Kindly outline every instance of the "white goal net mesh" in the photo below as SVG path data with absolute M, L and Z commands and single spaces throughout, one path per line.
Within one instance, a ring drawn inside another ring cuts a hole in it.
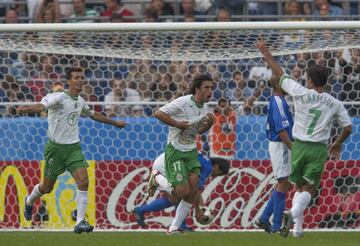
M 206 73 L 213 77 L 216 85 L 211 102 L 217 119 L 214 127 L 198 140 L 198 149 L 206 155 L 217 156 L 231 159 L 231 171 L 229 176 L 208 180 L 203 196 L 206 205 L 213 209 L 215 218 L 209 226 L 199 225 L 192 213 L 186 220 L 192 228 L 215 229 L 254 229 L 253 224 L 262 211 L 274 184 L 265 135 L 266 103 L 272 91 L 267 84 L 271 74 L 254 45 L 260 34 L 267 41 L 277 60 L 294 79 L 304 84 L 306 68 L 314 64 L 322 64 L 328 67 L 331 74 L 326 90 L 345 103 L 353 122 L 353 133 L 344 146 L 341 161 L 334 163 L 329 161 L 326 165 L 319 194 L 305 213 L 305 228 L 357 228 L 360 224 L 359 214 L 360 208 L 360 122 L 359 118 L 360 102 L 360 44 L 359 29 L 316 29 L 290 30 L 268 29 L 250 29 L 237 30 L 125 31 L 99 32 L 37 32 L 31 30 L 20 32 L 0 32 L 0 229 L 29 228 L 68 229 L 75 225 L 74 219 L 76 186 L 70 174 L 66 173 L 59 177 L 52 193 L 44 196 L 35 203 L 33 221 L 26 221 L 23 214 L 25 198 L 43 177 L 43 153 L 46 140 L 47 121 L 43 114 L 20 117 L 15 114 L 15 107 L 20 104 L 38 102 L 50 91 L 66 89 L 65 71 L 72 66 L 78 66 L 84 69 L 87 82 L 83 89 L 82 97 L 98 112 L 127 121 L 127 128 L 120 130 L 85 118 L 80 120 L 80 135 L 82 149 L 89 164 L 89 205 L 86 216 L 90 223 L 101 229 L 140 229 L 131 211 L 145 202 L 147 181 L 153 160 L 164 151 L 168 128 L 153 117 L 154 110 L 175 97 L 185 94 L 194 75 Z M 145 213 L 145 219 L 148 229 L 163 229 L 168 226 L 174 213 L 172 206 L 164 211 Z M 216 104 L 223 97 L 231 102 L 230 107 L 220 107 Z M 292 190 L 287 197 L 287 208 L 291 205 Z M 149 202 L 163 195 L 158 192 Z M 333 137 L 339 128 L 333 125 Z

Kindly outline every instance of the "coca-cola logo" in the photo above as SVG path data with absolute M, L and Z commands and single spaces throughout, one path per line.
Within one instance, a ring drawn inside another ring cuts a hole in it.
M 248 167 L 242 168 L 232 168 L 229 175 L 212 179 L 206 186 L 202 194 L 203 199 L 206 205 L 213 211 L 214 219 L 210 225 L 201 225 L 196 221 L 194 211 L 191 215 L 194 223 L 198 228 L 210 227 L 217 228 L 247 228 L 252 226 L 254 222 L 260 215 L 264 208 L 264 202 L 271 191 L 269 184 L 272 184 L 272 173 L 264 173 L 254 168 Z M 134 221 L 124 221 L 119 218 L 117 210 L 118 200 L 126 198 L 125 210 L 128 212 L 145 202 L 146 193 L 144 193 L 151 170 L 147 167 L 142 167 L 133 170 L 123 177 L 112 191 L 107 204 L 106 213 L 107 219 L 112 226 L 120 228 L 129 228 L 137 223 Z M 146 217 L 146 221 L 151 229 L 152 224 L 157 223 L 165 227 L 169 226 L 172 220 L 172 216 L 168 215 L 164 215 L 174 210 L 174 206 L 165 210 L 165 213 L 155 217 L 150 215 Z M 128 196 L 124 193 L 129 193 L 129 184 L 140 177 L 140 181 Z M 148 203 L 157 198 L 158 192 L 155 196 L 149 199 Z M 143 199 L 139 203 L 139 196 Z M 251 183 L 243 183 L 247 181 L 251 181 Z

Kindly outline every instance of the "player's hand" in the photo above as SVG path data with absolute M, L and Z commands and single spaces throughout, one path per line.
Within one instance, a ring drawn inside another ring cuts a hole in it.
M 26 113 L 27 113 L 27 106 L 18 106 L 16 109 L 16 113 L 20 115 L 22 115 Z
M 260 37 L 257 42 L 256 45 L 256 46 L 262 54 L 264 54 L 268 52 L 268 48 L 266 44 L 264 39 L 261 37 Z
M 116 121 L 114 125 L 116 127 L 120 128 L 124 128 L 126 126 L 126 122 L 124 121 Z
M 337 161 L 340 159 L 340 153 L 342 145 L 341 144 L 337 144 L 335 143 L 333 144 L 332 144 L 329 150 L 329 154 L 330 160 Z
M 215 116 L 211 113 L 208 113 L 206 117 L 207 117 L 207 123 L 209 124 L 213 124 L 215 120 Z
M 185 129 L 189 127 L 189 122 L 187 121 L 176 121 L 175 127 L 179 128 L 180 129 Z

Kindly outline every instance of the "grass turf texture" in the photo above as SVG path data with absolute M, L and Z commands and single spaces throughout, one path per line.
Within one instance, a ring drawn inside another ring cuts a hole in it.
M 70 246 L 78 246 L 82 245 L 91 246 L 105 246 L 109 245 L 114 246 L 118 245 L 125 246 L 168 245 L 175 246 L 211 246 L 213 245 L 226 246 L 234 245 L 239 246 L 297 246 L 360 246 L 360 232 L 305 232 L 304 238 L 294 238 L 290 235 L 286 238 L 282 238 L 278 235 L 268 234 L 261 232 L 195 232 L 182 235 L 169 235 L 159 232 L 93 232 L 93 233 L 77 235 L 71 232 L 0 232 L 0 246 L 16 246 L 20 245 L 29 246 L 55 246 L 59 245 Z

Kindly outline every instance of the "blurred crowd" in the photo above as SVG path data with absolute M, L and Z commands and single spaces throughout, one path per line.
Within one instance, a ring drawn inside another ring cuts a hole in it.
M 241 102 L 246 103 L 249 99 L 258 101 L 266 102 L 271 93 L 268 83 L 272 73 L 261 58 L 243 59 L 232 61 L 211 61 L 204 62 L 182 61 L 164 61 L 97 57 L 69 55 L 38 54 L 7 52 L 0 52 L 0 77 L 0 102 L 39 102 L 47 93 L 64 90 L 67 86 L 65 78 L 66 68 L 73 66 L 83 67 L 87 81 L 82 94 L 85 100 L 98 105 L 92 105 L 97 111 L 105 113 L 110 116 L 152 115 L 154 109 L 159 106 L 151 102 L 165 102 L 187 93 L 188 88 L 194 76 L 206 73 L 213 77 L 215 85 L 212 101 L 217 102 L 220 98 L 225 98 L 232 102 Z M 328 66 L 330 75 L 326 91 L 342 101 L 355 102 L 360 100 L 360 49 L 346 49 L 335 51 L 326 51 L 278 56 L 278 60 L 290 75 L 300 83 L 305 85 L 306 75 L 306 69 L 313 64 L 322 64 Z M 239 114 L 258 114 L 265 113 L 266 107 L 256 104 L 251 110 L 238 109 Z M 15 113 L 13 106 L 0 106 L 0 115 L 9 116 Z M 347 106 L 352 116 L 359 115 L 359 107 L 355 104 Z M 115 106 L 111 102 L 123 102 Z M 143 105 L 135 104 L 141 101 Z
M 100 22 L 184 22 L 207 21 L 233 21 L 252 20 L 256 21 L 273 20 L 335 20 L 358 19 L 359 11 L 359 4 L 357 1 L 329 0 L 289 0 L 279 1 L 257 0 L 253 1 L 241 0 L 133 0 L 29 0 L 0 0 L 0 17 L 3 23 L 51 23 Z
M 157 107 L 156 102 L 165 102 L 185 94 L 194 75 L 206 73 L 212 76 L 216 84 L 212 101 L 217 102 L 222 98 L 231 101 L 244 103 L 233 108 L 237 115 L 266 113 L 265 103 L 252 105 L 254 101 L 265 102 L 272 93 L 267 83 L 271 76 L 271 72 L 261 58 L 243 59 L 228 61 L 195 62 L 189 61 L 166 61 L 70 55 L 0 51 L 0 117 L 13 116 L 15 112 L 14 102 L 38 102 L 48 93 L 66 89 L 65 73 L 68 67 L 78 66 L 83 68 L 88 82 L 84 87 L 82 95 L 86 101 L 92 102 L 94 109 L 109 116 L 150 116 Z M 75 0 L 69 1 L 47 0 L 31 0 L 19 2 L 14 0 L 1 0 L 0 11 L 5 23 L 31 22 L 42 23 L 67 22 L 98 22 L 102 21 L 125 22 L 142 21 L 146 22 L 163 21 L 175 21 L 180 17 L 179 21 L 228 21 L 237 20 L 233 17 L 246 12 L 248 16 L 258 16 L 260 21 L 262 16 L 280 17 L 279 13 L 291 20 L 304 20 L 309 16 L 313 18 L 326 16 L 330 18 L 340 16 L 350 16 L 357 12 L 357 6 L 350 6 L 346 0 L 332 3 L 326 0 L 302 1 L 290 0 L 286 2 L 248 2 L 243 0 L 225 1 L 198 1 L 192 0 L 166 1 L 161 0 L 141 1 L 125 1 L 113 0 L 99 1 Z M 360 101 L 360 49 L 352 49 L 310 52 L 276 57 L 290 75 L 303 85 L 306 79 L 306 69 L 313 64 L 322 64 L 329 68 L 330 77 L 327 91 L 340 100 L 351 102 Z M 359 116 L 359 106 L 355 104 L 346 105 L 351 116 Z M 121 102 L 121 104 L 111 104 L 111 102 Z M 135 104 L 140 101 L 144 104 Z M 251 101 L 251 107 L 247 106 Z

